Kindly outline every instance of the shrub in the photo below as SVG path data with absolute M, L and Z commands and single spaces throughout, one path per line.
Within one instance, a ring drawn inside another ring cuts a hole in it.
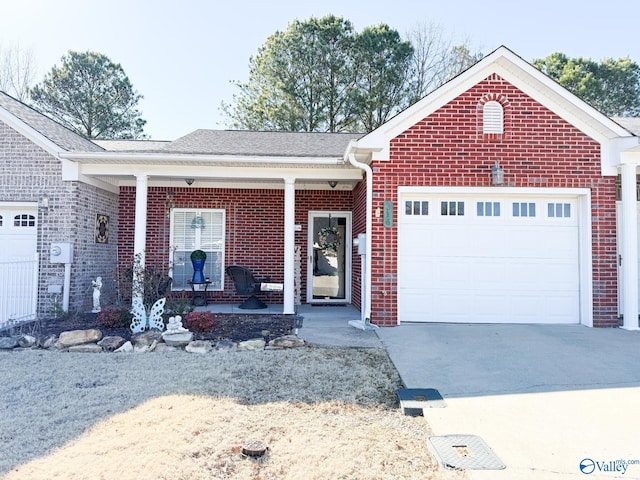
M 101 309 L 97 316 L 97 324 L 105 328 L 126 328 L 131 324 L 132 318 L 130 313 L 125 307 L 119 306 L 108 306 Z
M 209 311 L 192 311 L 185 316 L 182 322 L 184 327 L 194 332 L 203 333 L 212 330 L 215 324 L 215 315 Z

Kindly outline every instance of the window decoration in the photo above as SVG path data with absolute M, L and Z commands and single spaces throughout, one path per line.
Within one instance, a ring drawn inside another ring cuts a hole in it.
M 203 217 L 199 215 L 195 217 L 194 217 L 191 223 L 191 228 L 196 229 L 201 229 L 205 227 L 205 222 Z
M 95 243 L 104 244 L 108 243 L 109 231 L 109 216 L 101 214 L 97 214 L 95 226 Z

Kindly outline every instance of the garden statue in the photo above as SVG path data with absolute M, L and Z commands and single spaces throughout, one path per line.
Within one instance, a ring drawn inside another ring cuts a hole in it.
M 92 281 L 93 293 L 93 306 L 92 313 L 96 313 L 101 311 L 100 302 L 101 291 L 102 285 L 102 279 L 99 275 L 96 279 Z

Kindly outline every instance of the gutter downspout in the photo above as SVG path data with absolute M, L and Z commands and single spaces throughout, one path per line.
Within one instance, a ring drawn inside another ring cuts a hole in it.
M 371 321 L 371 257 L 372 247 L 371 243 L 372 233 L 372 209 L 373 187 L 373 172 L 371 168 L 368 164 L 357 161 L 353 152 L 354 142 L 352 142 L 348 149 L 347 158 L 350 164 L 359 169 L 363 170 L 366 175 L 366 240 L 365 271 L 363 276 L 365 284 L 364 293 L 364 297 L 362 300 L 362 316 L 360 321 L 350 321 L 349 324 L 355 327 L 365 330 L 379 328 L 375 325 L 370 323 Z

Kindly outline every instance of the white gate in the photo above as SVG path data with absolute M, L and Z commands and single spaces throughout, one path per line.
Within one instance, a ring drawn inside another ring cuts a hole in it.
M 37 294 L 39 263 L 37 254 L 32 258 L 0 259 L 0 327 L 35 319 L 37 312 Z

